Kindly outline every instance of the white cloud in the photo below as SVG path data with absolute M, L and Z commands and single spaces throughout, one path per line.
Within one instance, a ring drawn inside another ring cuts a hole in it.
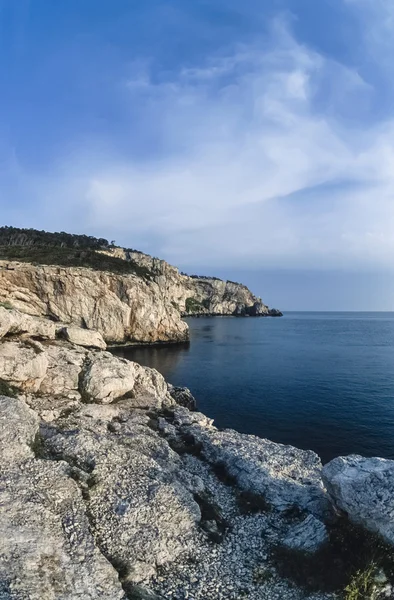
M 135 74 L 126 84 L 132 106 L 144 104 L 143 113 L 151 136 L 161 149 L 153 158 L 143 160 L 107 153 L 99 158 L 87 147 L 63 166 L 61 177 L 39 178 L 32 187 L 48 207 L 52 205 L 51 221 L 56 228 L 75 228 L 75 211 L 88 228 L 133 246 L 144 239 L 143 250 L 152 251 L 176 263 L 188 266 L 206 264 L 223 265 L 318 267 L 385 266 L 394 263 L 394 120 L 379 125 L 372 123 L 349 124 L 341 113 L 344 105 L 349 109 L 371 95 L 371 89 L 356 72 L 309 49 L 295 41 L 284 22 L 278 21 L 271 36 L 258 45 L 236 48 L 231 55 L 213 58 L 199 68 L 185 69 L 158 84 L 152 82 L 147 71 L 139 64 Z M 59 206 L 71 193 L 74 205 Z M 53 197 L 59 201 L 57 216 L 53 210 Z

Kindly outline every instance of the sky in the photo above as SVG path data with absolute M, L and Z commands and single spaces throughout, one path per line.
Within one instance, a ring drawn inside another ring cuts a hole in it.
M 394 1 L 388 0 L 91 0 L 0 0 L 0 224 L 94 235 L 164 258 L 185 272 L 214 275 L 245 282 L 269 304 L 287 310 L 394 310 L 394 31 Z

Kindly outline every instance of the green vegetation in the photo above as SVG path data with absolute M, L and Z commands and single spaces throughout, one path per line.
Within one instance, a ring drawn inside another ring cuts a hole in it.
M 188 297 L 185 302 L 186 312 L 190 313 L 201 312 L 204 307 L 204 305 L 193 297 Z
M 373 563 L 363 571 L 358 571 L 352 578 L 350 583 L 345 589 L 345 600 L 370 600 L 376 588 L 375 579 L 377 572 L 376 565 Z
M 9 384 L 5 381 L 1 379 L 0 380 L 0 395 L 16 398 L 18 395 L 18 389 L 15 387 Z
M 13 246 L 0 246 L 0 259 L 7 260 L 25 262 L 43 265 L 54 265 L 66 267 L 88 267 L 98 271 L 105 271 L 120 274 L 135 274 L 141 277 L 148 279 L 152 277 L 151 271 L 147 268 L 139 265 L 133 261 L 128 261 L 91 250 L 80 250 L 73 248 L 62 247 L 32 246 Z
M 185 275 L 193 279 L 212 280 L 221 281 L 220 278 L 212 276 L 200 275 L 194 275 L 196 274 L 191 275 L 187 275 L 187 274 L 182 272 L 182 273 L 180 274 Z
M 10 226 L 0 227 L 0 245 L 25 246 L 44 246 L 68 248 L 93 249 L 102 249 L 110 247 L 108 240 L 101 238 L 96 238 L 92 236 L 70 234 L 63 232 L 56 232 L 54 233 L 32 229 L 11 227 Z
M 329 528 L 329 541 L 315 553 L 311 554 L 279 546 L 272 550 L 272 557 L 279 575 L 293 581 L 299 586 L 304 588 L 309 592 L 321 591 L 342 593 L 344 600 L 371 600 L 371 592 L 375 576 L 381 569 L 390 581 L 394 583 L 394 549 L 378 536 L 370 533 L 359 527 L 351 524 L 347 519 L 343 518 Z
M 13 305 L 8 301 L 1 301 L 0 303 L 0 307 L 4 308 L 8 310 L 9 310 L 13 309 Z

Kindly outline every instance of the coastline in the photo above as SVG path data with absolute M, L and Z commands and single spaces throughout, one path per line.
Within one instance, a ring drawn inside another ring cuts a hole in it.
M 61 338 L 53 322 L 1 307 L 0 377 L 2 384 L 0 403 L 3 474 L 8 483 L 0 518 L 5 535 L 0 547 L 5 560 L 0 572 L 4 581 L 46 600 L 55 580 L 65 583 L 69 576 L 87 598 L 123 599 L 150 598 L 237 600 L 243 596 L 253 600 L 336 600 L 359 568 L 367 569 L 373 554 L 384 574 L 379 590 L 392 592 L 387 560 L 391 560 L 394 531 L 387 494 L 394 476 L 394 461 L 356 457 L 337 458 L 323 467 L 316 453 L 229 430 L 218 430 L 206 415 L 190 409 L 190 391 L 170 386 L 157 371 L 118 357 L 91 344 L 101 343 L 97 332 L 69 328 L 68 337 L 80 343 Z M 67 556 L 67 568 L 54 561 L 50 576 L 42 575 L 40 544 L 20 544 L 33 536 Z M 305 575 L 301 582 L 289 568 Z M 31 568 L 27 574 L 22 567 L 28 559 Z M 377 510 L 376 498 L 384 498 Z M 376 477 L 384 471 L 388 479 Z

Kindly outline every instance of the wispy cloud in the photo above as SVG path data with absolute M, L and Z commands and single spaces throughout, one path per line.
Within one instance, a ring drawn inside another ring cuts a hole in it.
M 122 84 L 131 111 L 137 107 L 144 124 L 143 137 L 149 138 L 153 151 L 143 159 L 134 153 L 116 152 L 108 145 L 98 153 L 91 145 L 83 146 L 49 175 L 26 175 L 26 183 L 53 228 L 75 228 L 75 213 L 88 229 L 115 237 L 120 242 L 150 250 L 186 267 L 201 264 L 303 267 L 376 267 L 392 265 L 394 255 L 394 119 L 377 122 L 369 112 L 369 103 L 376 90 L 356 70 L 322 55 L 296 40 L 286 20 L 278 19 L 272 25 L 271 33 L 258 42 L 235 47 L 231 52 L 207 58 L 203 64 L 153 76 L 148 63 L 135 63 L 130 76 Z M 391 27 L 385 3 L 381 0 L 383 27 Z M 368 5 L 368 0 L 345 0 L 349 3 Z M 54 210 L 53 198 L 59 201 Z

